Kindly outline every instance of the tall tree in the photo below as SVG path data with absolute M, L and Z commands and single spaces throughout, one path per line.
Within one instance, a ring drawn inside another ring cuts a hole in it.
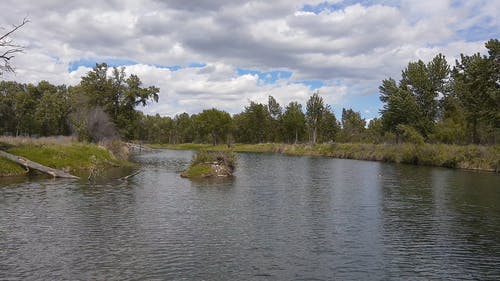
M 325 108 L 323 97 L 319 96 L 319 92 L 315 92 L 309 99 L 306 106 L 306 119 L 309 131 L 310 137 L 310 141 L 314 144 L 316 144 L 318 136 L 318 131 L 320 128 L 320 123 L 322 119 Z
M 270 132 L 271 134 L 271 140 L 274 142 L 278 142 L 283 140 L 282 136 L 283 132 L 282 131 L 283 129 L 280 120 L 283 113 L 283 110 L 281 106 L 276 100 L 273 96 L 269 95 L 268 100 L 268 110 L 270 117 L 270 126 L 274 129 Z
M 302 110 L 302 105 L 297 102 L 290 102 L 288 106 L 286 106 L 285 111 L 281 119 L 282 120 L 284 137 L 285 141 L 297 143 L 299 140 L 303 139 L 306 129 L 306 121 L 305 116 Z
M 338 135 L 340 131 L 340 125 L 335 116 L 333 112 L 333 111 L 329 105 L 326 105 L 323 114 L 322 118 L 320 122 L 320 133 L 319 138 L 321 142 L 325 142 L 336 141 Z

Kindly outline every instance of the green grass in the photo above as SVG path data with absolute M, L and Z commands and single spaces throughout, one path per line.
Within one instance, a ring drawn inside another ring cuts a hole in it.
M 238 152 L 280 153 L 290 155 L 324 156 L 338 158 L 363 160 L 420 165 L 454 168 L 500 172 L 500 145 L 492 146 L 483 146 L 471 145 L 465 146 L 438 144 L 411 144 L 407 143 L 394 145 L 384 144 L 350 143 L 316 144 L 317 145 L 303 144 L 286 144 L 266 143 L 264 144 L 236 144 L 231 150 Z M 219 150 L 223 151 L 228 149 L 226 145 L 215 146 L 192 144 L 169 146 L 167 148 L 184 149 L 202 149 Z
M 191 165 L 188 169 L 181 174 L 181 176 L 188 178 L 202 178 L 211 177 L 213 174 L 213 172 L 210 164 L 194 164 L 196 165 Z
M 50 144 L 38 145 L 30 143 L 28 144 L 22 144 L 10 148 L 6 151 L 12 154 L 24 157 L 30 160 L 52 168 L 60 169 L 76 175 L 83 175 L 90 172 L 95 173 L 101 171 L 107 167 L 118 166 L 127 166 L 132 165 L 130 162 L 116 159 L 111 152 L 104 148 L 96 145 L 79 143 L 57 144 Z M 7 160 L 1 159 L 0 166 L 0 176 L 15 175 L 19 175 L 24 173 L 24 169 L 18 165 Z M 15 164 L 20 168 L 14 168 Z
M 3 176 L 16 176 L 24 174 L 26 171 L 21 166 L 16 163 L 13 162 L 6 159 L 0 158 L 0 177 Z
M 181 174 L 182 177 L 191 178 L 206 178 L 213 177 L 230 176 L 234 170 L 236 163 L 236 156 L 233 151 L 225 150 L 199 150 L 193 157 L 190 167 L 186 171 Z M 219 168 L 214 168 L 213 164 L 219 164 L 215 166 Z

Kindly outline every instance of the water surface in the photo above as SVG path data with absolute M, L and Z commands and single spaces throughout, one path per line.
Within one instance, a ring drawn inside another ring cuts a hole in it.
M 191 159 L 192 152 L 162 150 L 137 156 L 143 167 L 143 172 L 127 181 L 111 180 L 92 183 L 67 180 L 37 179 L 18 181 L 0 180 L 0 279 L 17 280 L 442 280 L 500 280 L 500 178 L 495 174 L 316 157 L 296 157 L 262 154 L 240 154 L 235 178 L 231 180 L 191 181 L 178 176 Z

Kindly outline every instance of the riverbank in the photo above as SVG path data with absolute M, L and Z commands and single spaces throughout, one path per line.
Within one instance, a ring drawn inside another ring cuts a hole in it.
M 2 137 L 0 140 L 0 149 L 14 155 L 20 156 L 43 165 L 83 177 L 98 176 L 108 168 L 130 166 L 134 165 L 125 159 L 127 152 L 118 144 L 111 143 L 106 147 L 98 145 L 78 142 L 68 137 L 42 138 L 38 139 L 22 138 L 8 138 Z M 22 176 L 28 172 L 21 166 L 4 158 L 0 158 L 0 177 L 11 176 Z
M 227 150 L 231 149 L 236 152 L 280 153 L 289 155 L 316 156 L 324 156 L 337 158 L 363 160 L 430 166 L 464 169 L 487 171 L 492 172 L 500 172 L 500 146 L 485 146 L 469 145 L 465 146 L 438 144 L 380 144 L 346 143 L 320 144 L 313 145 L 307 144 L 285 144 L 268 143 L 264 144 L 236 144 L 230 149 L 226 145 L 212 146 L 204 144 L 155 145 L 150 146 L 154 148 L 183 149 L 199 150 L 197 149 Z

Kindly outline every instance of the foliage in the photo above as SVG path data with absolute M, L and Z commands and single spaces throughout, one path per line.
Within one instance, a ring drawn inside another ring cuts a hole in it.
M 229 113 L 212 108 L 208 110 L 204 110 L 199 114 L 192 117 L 194 121 L 194 126 L 197 132 L 203 140 L 206 136 L 210 136 L 210 140 L 214 146 L 219 142 L 226 140 L 228 140 L 232 123 L 232 119 Z
M 424 142 L 424 138 L 416 129 L 411 126 L 402 124 L 399 124 L 396 128 L 396 130 L 401 138 L 402 141 L 404 142 L 416 144 L 423 144 Z
M 366 121 L 362 118 L 360 113 L 355 111 L 351 109 L 347 109 L 343 108 L 342 111 L 342 116 L 341 121 L 342 127 L 342 131 L 339 137 L 339 140 L 345 142 L 356 142 L 360 141 L 365 131 Z
M 253 102 L 250 102 L 249 106 L 245 107 L 245 110 L 241 113 L 234 116 L 235 130 L 235 138 L 237 142 L 250 143 L 260 143 L 265 142 L 271 138 L 271 116 L 267 108 L 265 105 Z
M 149 100 L 158 101 L 158 95 L 159 89 L 153 86 L 146 88 L 142 88 L 142 83 L 137 75 L 132 74 L 127 78 L 125 74 L 125 68 L 113 68 L 111 77 L 108 77 L 108 67 L 106 63 L 96 64 L 93 70 L 88 72 L 86 76 L 83 76 L 79 86 L 81 93 L 88 98 L 89 106 L 102 107 L 106 113 L 110 116 L 112 121 L 120 131 L 120 135 L 126 139 L 136 139 L 139 129 L 139 115 L 134 108 L 139 105 L 145 106 Z
M 315 92 L 309 99 L 306 106 L 306 120 L 309 132 L 310 140 L 314 145 L 317 141 L 318 135 L 318 131 L 320 127 L 320 123 L 322 119 L 325 108 L 323 97 L 319 96 L 319 92 Z
M 283 129 L 283 136 L 285 141 L 289 143 L 297 143 L 304 138 L 306 130 L 306 122 L 305 115 L 302 110 L 302 105 L 297 102 L 290 102 L 288 106 L 286 106 L 285 111 L 281 117 L 281 121 Z
M 453 70 L 452 75 L 454 82 L 454 90 L 456 99 L 460 102 L 466 118 L 467 128 L 471 135 L 472 142 L 477 144 L 486 141 L 490 136 L 494 143 L 499 135 L 500 121 L 500 95 L 499 72 L 500 42 L 497 40 L 491 40 L 486 43 L 490 57 L 482 56 L 478 53 L 471 56 L 462 55 Z

